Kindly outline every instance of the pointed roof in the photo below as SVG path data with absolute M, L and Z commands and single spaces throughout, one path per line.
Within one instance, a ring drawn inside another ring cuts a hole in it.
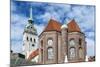
M 44 30 L 44 32 L 51 31 L 56 31 L 61 32 L 61 24 L 58 22 L 52 19 L 51 18 L 48 24 Z
M 78 25 L 74 19 L 72 20 L 67 24 L 68 26 L 68 32 L 81 32 L 81 31 Z
M 51 18 L 48 24 L 44 30 L 40 35 L 44 32 L 51 31 L 56 31 L 61 32 L 61 27 L 62 25 L 58 22 L 52 19 Z M 81 32 L 81 31 L 77 23 L 73 18 L 66 26 L 67 26 L 68 33 L 69 32 Z

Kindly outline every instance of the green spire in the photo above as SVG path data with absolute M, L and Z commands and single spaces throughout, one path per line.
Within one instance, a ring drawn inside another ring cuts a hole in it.
M 25 28 L 24 31 L 25 32 L 26 32 L 37 35 L 37 31 L 35 27 L 34 26 L 33 20 L 32 17 L 32 5 L 30 8 L 30 14 L 29 18 L 28 23 Z

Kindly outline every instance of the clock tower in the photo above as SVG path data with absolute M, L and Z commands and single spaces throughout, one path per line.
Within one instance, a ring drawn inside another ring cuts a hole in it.
M 30 54 L 38 48 L 38 37 L 36 28 L 34 26 L 34 20 L 32 18 L 32 6 L 30 9 L 30 17 L 28 21 L 28 24 L 25 26 L 23 34 L 23 53 L 25 54 L 25 58 L 28 59 Z M 34 59 L 33 61 L 35 61 Z

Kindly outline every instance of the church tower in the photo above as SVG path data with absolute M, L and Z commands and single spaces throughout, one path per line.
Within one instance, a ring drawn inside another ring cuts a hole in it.
M 38 47 L 38 37 L 36 28 L 34 26 L 34 20 L 32 18 L 32 6 L 30 9 L 30 17 L 28 21 L 28 24 L 25 26 L 23 34 L 23 53 L 25 54 L 25 58 L 28 59 L 30 54 L 34 51 L 36 51 Z

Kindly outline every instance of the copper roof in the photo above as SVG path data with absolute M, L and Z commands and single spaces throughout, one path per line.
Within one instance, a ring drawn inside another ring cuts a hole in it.
M 48 24 L 44 30 L 44 32 L 49 31 L 56 31 L 61 32 L 61 24 L 58 22 L 52 19 L 51 18 Z
M 72 20 L 67 24 L 68 26 L 68 32 L 81 32 L 81 31 L 78 25 L 75 21 L 74 19 Z

